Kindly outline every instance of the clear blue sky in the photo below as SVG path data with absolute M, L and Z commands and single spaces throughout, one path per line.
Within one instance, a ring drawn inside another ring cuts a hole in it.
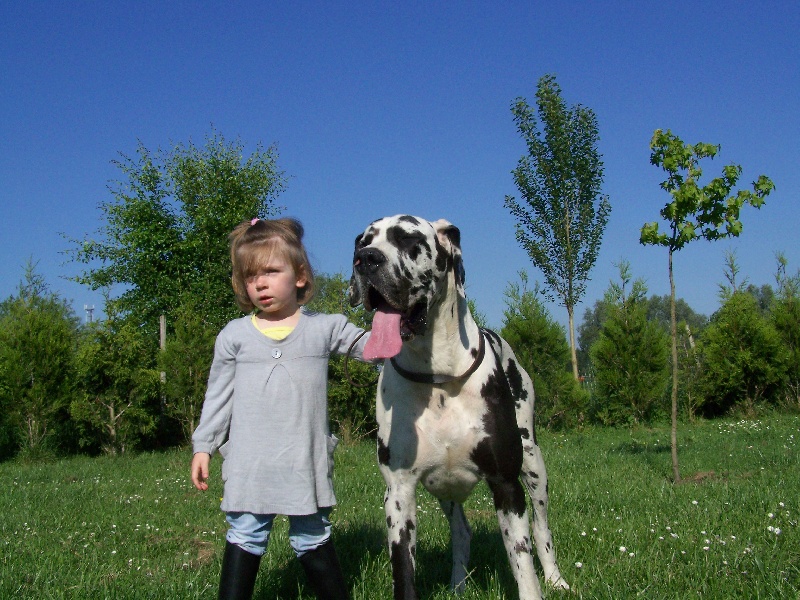
M 773 283 L 776 250 L 786 252 L 792 273 L 800 267 L 800 204 L 800 4 L 796 2 L 315 2 L 106 2 L 3 2 L 0 11 L 0 207 L 0 298 L 15 293 L 28 258 L 38 262 L 38 272 L 84 316 L 83 304 L 103 305 L 100 295 L 63 279 L 79 270 L 65 258 L 66 237 L 81 238 L 101 227 L 99 203 L 111 197 L 106 185 L 121 175 L 110 162 L 121 152 L 132 155 L 139 140 L 151 150 L 190 140 L 200 145 L 213 128 L 228 139 L 241 138 L 247 147 L 277 144 L 280 167 L 292 178 L 278 202 L 306 225 L 308 247 L 318 271 L 349 273 L 353 239 L 372 219 L 401 212 L 449 220 L 461 228 L 469 294 L 494 327 L 501 324 L 504 288 L 525 268 L 533 281 L 543 279 L 514 240 L 514 221 L 503 205 L 504 195 L 518 195 L 510 173 L 525 150 L 511 118 L 510 103 L 520 95 L 534 105 L 537 80 L 546 73 L 555 73 L 567 103 L 588 105 L 598 117 L 605 168 L 604 192 L 610 196 L 612 212 L 589 289 L 577 312 L 578 320 L 617 276 L 616 263 L 625 258 L 654 294 L 668 293 L 666 250 L 638 245 L 640 225 L 656 219 L 668 196 L 658 188 L 663 173 L 649 164 L 649 142 L 655 128 L 668 128 L 687 141 L 721 144 L 719 158 L 705 164 L 706 173 L 716 177 L 727 162 L 742 164 L 746 186 L 763 172 L 778 186 L 761 210 L 745 209 L 741 238 L 712 243 L 697 241 L 675 256 L 677 293 L 700 313 L 716 311 L 726 249 L 736 251 L 743 274 L 756 284 Z M 565 323 L 565 309 L 551 304 L 553 316 Z

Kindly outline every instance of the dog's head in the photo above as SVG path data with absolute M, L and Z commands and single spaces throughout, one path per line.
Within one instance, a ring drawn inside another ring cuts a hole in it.
M 401 339 L 406 341 L 425 332 L 429 308 L 450 281 L 463 294 L 464 274 L 460 245 L 460 233 L 457 227 L 444 220 L 433 222 L 409 215 L 399 215 L 381 219 L 370 224 L 365 231 L 356 237 L 353 264 L 353 273 L 350 284 L 350 302 L 354 306 L 362 303 L 368 311 L 399 314 Z

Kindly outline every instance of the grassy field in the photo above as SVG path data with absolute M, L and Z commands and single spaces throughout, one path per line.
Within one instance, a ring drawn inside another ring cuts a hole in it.
M 539 433 L 548 468 L 551 493 L 550 516 L 560 567 L 573 592 L 544 589 L 545 598 L 800 598 L 800 462 L 798 458 L 800 416 L 780 416 L 745 422 L 702 422 L 681 427 L 679 448 L 682 472 L 689 482 L 671 485 L 668 428 L 593 430 L 566 434 Z M 218 460 L 212 463 L 213 486 L 205 495 L 195 491 L 188 479 L 189 451 L 102 458 L 74 458 L 43 464 L 0 463 L 0 509 L 1 513 L 0 598 L 215 598 L 226 524 L 217 506 L 221 492 Z M 384 543 L 383 488 L 370 442 L 337 449 L 336 483 L 340 504 L 334 512 L 336 546 L 355 599 L 391 598 L 390 570 Z M 516 589 L 507 565 L 487 487 L 480 485 L 466 506 L 474 530 L 471 578 L 464 599 L 516 598 Z M 419 492 L 418 587 L 423 598 L 449 599 L 449 561 L 447 524 L 430 495 Z M 283 519 L 278 525 L 258 578 L 256 598 L 309 598 L 300 568 L 290 551 Z

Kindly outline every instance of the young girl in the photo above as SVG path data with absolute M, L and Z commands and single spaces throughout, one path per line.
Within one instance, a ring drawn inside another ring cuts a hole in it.
M 275 514 L 289 515 L 289 540 L 318 598 L 343 599 L 349 596 L 331 540 L 329 514 L 336 501 L 332 485 L 333 451 L 338 441 L 329 431 L 327 407 L 327 366 L 331 352 L 343 354 L 363 331 L 348 322 L 344 316 L 313 313 L 302 308 L 314 292 L 314 276 L 303 245 L 301 224 L 293 219 L 255 220 L 241 223 L 231 234 L 232 285 L 239 305 L 248 315 L 230 322 L 218 336 L 201 418 L 193 437 L 192 481 L 197 489 L 206 491 L 211 456 L 217 449 L 223 457 L 224 498 L 221 505 L 229 523 L 218 598 L 251 598 L 260 561 L 267 546 Z M 355 344 L 351 355 L 360 358 L 367 335 Z

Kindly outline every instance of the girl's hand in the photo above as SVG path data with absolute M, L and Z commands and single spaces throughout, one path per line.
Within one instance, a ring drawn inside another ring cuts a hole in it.
M 203 452 L 199 452 L 194 454 L 191 465 L 191 478 L 194 485 L 199 491 L 206 491 L 208 488 L 207 480 L 209 476 L 209 466 L 211 457 L 210 454 Z

